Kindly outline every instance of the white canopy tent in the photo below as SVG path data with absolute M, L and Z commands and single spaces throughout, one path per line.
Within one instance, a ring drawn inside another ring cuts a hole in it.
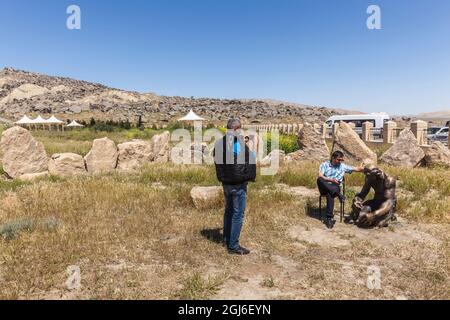
M 34 124 L 39 125 L 37 124 L 42 124 L 42 125 L 46 123 L 46 121 L 47 120 L 43 119 L 39 114 L 36 118 L 31 120 L 32 122 L 30 123 Z
M 202 129 L 203 125 L 202 122 L 206 120 L 194 113 L 192 109 L 191 109 L 187 115 L 177 120 L 181 122 L 192 121 L 194 126 L 194 150 L 202 150 Z M 202 158 L 200 154 L 198 153 L 194 153 L 194 164 L 201 164 L 202 162 Z M 184 129 L 184 124 L 183 127 Z
M 64 121 L 57 119 L 53 114 L 49 119 L 45 119 L 39 115 L 34 119 L 31 119 L 26 115 L 14 124 L 21 125 L 26 125 L 31 129 L 32 124 L 36 130 L 41 124 L 43 129 L 45 129 L 46 124 L 47 125 L 50 131 L 52 129 L 52 125 L 55 125 L 59 131 L 59 126 L 63 127 Z
M 178 121 L 206 121 L 204 120 L 206 119 L 202 118 L 193 112 L 192 108 L 187 115 L 179 119 Z
M 64 126 L 64 121 L 62 121 L 58 119 L 53 115 L 49 118 L 50 119 L 44 120 L 46 125 L 50 126 L 49 127 L 50 132 L 52 128 L 52 125 L 55 125 L 57 130 L 58 132 L 61 125 L 61 130 L 64 130 L 63 124 Z
M 21 119 L 16 122 L 15 123 L 15 124 L 22 125 L 28 125 L 32 123 L 32 121 L 29 117 L 25 115 Z
M 51 124 L 63 124 L 64 122 L 58 119 L 53 115 L 48 119 L 44 121 L 46 122 L 44 123 Z
M 33 123 L 32 121 L 28 116 L 24 115 L 21 119 L 14 123 L 17 125 L 22 126 L 28 126 L 28 129 L 31 129 L 31 124 Z
M 74 120 L 69 124 L 65 126 L 69 128 L 80 128 L 85 126 L 81 124 Z

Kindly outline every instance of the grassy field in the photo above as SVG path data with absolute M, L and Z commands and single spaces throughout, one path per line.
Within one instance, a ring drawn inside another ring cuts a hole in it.
M 88 153 L 92 145 L 93 140 L 96 139 L 107 137 L 114 141 L 117 144 L 125 142 L 134 139 L 150 139 L 155 134 L 162 132 L 161 130 L 144 129 L 146 130 L 132 129 L 127 130 L 121 129 L 116 129 L 112 132 L 104 131 L 97 131 L 87 128 L 84 129 L 61 132 L 53 131 L 33 131 L 33 136 L 39 141 L 43 143 L 48 155 L 69 152 L 76 153 L 84 156 Z
M 53 177 L 31 183 L 0 181 L 0 280 L 2 287 L 0 298 L 13 299 L 204 299 L 227 298 L 287 299 L 308 298 L 362 298 L 379 299 L 404 297 L 429 299 L 448 298 L 449 245 L 448 240 L 450 172 L 446 171 L 406 170 L 386 169 L 402 179 L 399 214 L 403 222 L 386 230 L 370 230 L 368 234 L 343 224 L 329 233 L 319 221 L 309 215 L 310 206 L 317 208 L 317 199 L 310 200 L 280 191 L 275 187 L 280 184 L 314 187 L 316 165 L 288 167 L 274 177 L 258 177 L 258 182 L 251 185 L 242 242 L 254 251 L 249 257 L 229 256 L 219 242 L 222 223 L 222 207 L 200 210 L 194 207 L 189 194 L 192 187 L 199 185 L 217 185 L 213 167 L 160 165 L 149 167 L 134 175 L 111 174 L 102 176 L 62 179 Z M 366 265 L 379 265 L 384 274 L 382 290 L 369 290 L 365 285 Z M 81 268 L 81 290 L 66 290 L 67 268 L 72 264 Z M 362 183 L 362 176 L 353 175 L 348 180 L 349 194 L 354 193 Z M 348 246 L 328 247 L 329 237 L 336 237 L 337 243 L 348 241 Z M 301 228 L 304 239 L 293 238 L 292 233 Z M 388 243 L 382 242 L 390 237 L 394 240 Z M 423 183 L 429 186 L 424 192 Z M 310 242 L 318 237 L 317 243 Z
M 450 170 L 441 169 L 404 169 L 384 167 L 387 172 L 399 178 L 398 203 L 399 222 L 381 230 L 361 230 L 352 225 L 338 223 L 333 231 L 327 231 L 318 218 L 318 197 L 309 198 L 285 191 L 300 187 L 315 188 L 317 164 L 305 164 L 283 167 L 276 176 L 258 176 L 257 182 L 250 185 L 246 219 L 242 235 L 242 244 L 252 249 L 252 254 L 245 257 L 230 256 L 220 244 L 223 210 L 221 206 L 203 210 L 196 209 L 190 197 L 191 187 L 218 185 L 213 166 L 177 166 L 166 164 L 149 166 L 138 173 L 128 175 L 116 173 L 101 176 L 68 178 L 49 177 L 33 182 L 0 179 L 0 299 L 397 299 L 449 299 Z M 117 143 L 136 138 L 148 139 L 159 131 L 121 130 L 110 132 L 97 132 L 86 129 L 62 133 L 34 132 L 35 137 L 43 142 L 48 153 L 73 152 L 87 154 L 93 139 L 108 136 Z M 368 268 L 376 265 L 382 273 L 382 286 L 380 290 L 369 290 L 366 284 Z M 67 290 L 68 267 L 74 265 L 81 269 L 81 289 Z M 353 174 L 347 178 L 347 197 L 351 199 L 363 185 L 363 175 Z M 345 212 L 350 213 L 350 200 Z

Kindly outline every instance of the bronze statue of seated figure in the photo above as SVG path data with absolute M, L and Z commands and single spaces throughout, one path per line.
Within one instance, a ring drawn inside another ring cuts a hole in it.
M 395 214 L 396 206 L 396 178 L 392 177 L 388 175 L 380 169 L 372 165 L 369 165 L 364 168 L 365 179 L 365 183 L 360 193 L 355 196 L 352 206 L 352 215 L 351 217 L 357 226 L 362 228 L 381 227 L 386 227 L 391 221 L 396 220 Z M 364 201 L 372 187 L 374 189 L 375 195 L 373 199 Z

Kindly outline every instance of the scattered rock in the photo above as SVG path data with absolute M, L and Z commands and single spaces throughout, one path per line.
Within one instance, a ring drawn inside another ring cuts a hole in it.
M 173 121 L 185 115 L 192 109 L 201 116 L 213 122 L 225 123 L 230 117 L 241 117 L 245 123 L 264 123 L 283 120 L 287 123 L 301 119 L 305 121 L 321 123 L 334 114 L 346 114 L 344 110 L 312 107 L 305 105 L 268 100 L 240 99 L 191 98 L 159 96 L 151 93 L 143 94 L 109 88 L 100 84 L 60 77 L 56 77 L 9 68 L 0 70 L 0 112 L 7 118 L 16 119 L 18 115 L 34 113 L 39 110 L 59 115 L 65 115 L 77 114 L 77 120 L 89 121 L 92 117 L 97 120 L 109 120 L 118 121 L 127 119 L 131 122 L 135 122 L 140 115 L 146 126 L 160 125 L 164 121 Z M 52 106 L 46 109 L 42 107 Z
M 151 140 L 153 150 L 153 154 L 154 156 L 153 161 L 156 163 L 164 163 L 169 161 L 170 157 L 170 131 L 166 131 L 161 134 L 153 136 Z
M 136 170 L 140 168 L 144 165 L 150 163 L 154 158 L 152 145 L 150 141 L 139 140 L 135 139 L 130 142 L 123 143 L 118 145 L 119 154 L 118 155 L 118 162 L 117 169 L 125 171 L 132 171 Z
M 3 132 L 2 135 L 0 145 L 2 156 L 3 169 L 11 178 L 15 178 L 27 174 L 41 173 L 47 171 L 48 165 L 48 159 L 43 144 L 35 140 L 29 132 L 28 130 L 16 126 Z
M 26 181 L 31 181 L 42 178 L 48 177 L 49 173 L 50 172 L 46 171 L 44 172 L 36 173 L 24 174 L 18 177 L 19 180 Z
M 427 166 L 439 166 L 450 167 L 450 149 L 445 146 L 440 142 L 436 141 L 431 146 L 426 152 L 425 156 L 424 161 Z
M 333 145 L 332 152 L 338 151 L 342 151 L 345 155 L 346 163 L 349 163 L 351 165 L 358 166 L 362 164 L 377 164 L 377 157 L 376 153 L 371 150 L 359 137 L 357 133 L 345 122 L 340 122 L 339 127 L 335 135 Z
M 10 94 L 1 100 L 1 103 L 11 103 L 15 101 L 16 100 L 22 100 L 31 98 L 35 96 L 42 95 L 48 92 L 49 90 L 43 87 L 38 86 L 33 84 L 24 84 L 19 87 L 14 89 Z
M 223 192 L 223 188 L 218 186 L 214 186 L 210 187 L 195 187 L 192 189 L 190 194 L 196 208 L 199 209 L 205 209 L 212 208 L 220 206 L 223 206 L 224 198 Z
M 406 127 L 400 134 L 394 145 L 385 152 L 380 159 L 383 162 L 389 165 L 394 166 L 409 168 L 413 168 L 420 164 L 423 159 L 425 155 L 416 138 L 410 129 Z
M 328 160 L 330 156 L 330 152 L 321 133 L 316 130 L 312 124 L 305 123 L 298 135 L 298 142 L 300 149 L 295 152 L 287 154 L 288 161 L 305 161 L 322 162 Z
M 82 112 L 82 107 L 78 105 L 73 105 L 69 107 L 69 111 L 75 114 L 78 114 Z
M 94 140 L 93 145 L 89 153 L 85 157 L 86 166 L 89 173 L 94 174 L 107 172 L 111 171 L 115 169 L 117 165 L 118 155 L 118 150 L 114 142 L 107 138 L 103 138 Z
M 278 159 L 278 162 L 279 166 L 283 165 L 285 160 L 285 152 L 282 150 L 277 150 L 274 150 L 271 152 L 264 158 L 260 161 L 260 165 L 264 167 L 265 166 L 271 166 L 273 161 L 276 161 L 273 159 Z
M 60 154 L 54 154 L 51 158 L 48 166 L 50 175 L 64 176 L 65 177 L 74 175 L 85 174 L 87 173 L 84 160 L 82 156 L 77 154 L 71 153 L 64 153 Z

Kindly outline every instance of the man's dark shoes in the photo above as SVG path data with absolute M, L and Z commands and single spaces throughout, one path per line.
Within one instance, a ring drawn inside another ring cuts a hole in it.
M 333 229 L 335 222 L 336 221 L 332 218 L 326 218 L 325 224 L 328 229 Z
M 250 250 L 247 249 L 240 246 L 238 248 L 234 249 L 228 249 L 228 253 L 231 254 L 242 255 L 246 255 L 250 253 Z

